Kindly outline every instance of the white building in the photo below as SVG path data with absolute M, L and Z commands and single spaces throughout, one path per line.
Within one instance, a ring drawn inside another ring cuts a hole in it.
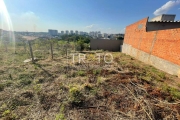
M 85 35 L 89 35 L 89 33 L 87 32 L 85 32 Z
M 61 35 L 64 35 L 64 31 L 61 31 Z
M 88 33 L 87 32 L 83 32 L 83 35 L 88 35 Z
M 69 31 L 67 29 L 66 31 L 66 35 L 69 35 Z
M 82 30 L 81 32 L 80 30 L 79 35 L 83 35 L 84 34 Z
M 73 30 L 71 30 L 70 32 L 71 36 L 73 34 Z
M 108 34 L 107 33 L 103 33 L 105 34 L 102 34 L 103 39 L 104 38 L 108 38 Z
M 78 31 L 76 29 L 75 34 L 78 35 Z
M 97 37 L 100 38 L 102 38 L 102 34 L 98 33 Z
M 98 37 L 99 32 L 97 30 L 95 33 L 95 37 Z
M 89 32 L 89 36 L 93 36 L 92 37 L 94 36 L 94 32 L 92 31 L 93 32 Z
M 48 29 L 48 31 L 49 35 L 53 36 L 57 36 L 58 34 L 58 30 L 56 30 Z
M 111 34 L 110 35 L 110 39 L 115 39 L 115 36 L 117 35 Z

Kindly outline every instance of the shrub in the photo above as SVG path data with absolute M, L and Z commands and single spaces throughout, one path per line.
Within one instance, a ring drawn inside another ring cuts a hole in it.
M 171 87 L 166 84 L 162 86 L 162 90 L 166 92 L 168 92 L 174 97 L 172 98 L 179 99 L 180 99 L 180 91 L 178 89 Z
M 65 120 L 64 110 L 65 108 L 63 104 L 60 108 L 60 113 L 56 115 L 56 119 L 54 120 Z
M 77 75 L 78 74 L 80 76 L 85 76 L 85 72 L 83 71 L 78 71 Z
M 70 100 L 73 107 L 74 106 L 82 106 L 83 104 L 84 96 L 83 95 L 77 87 L 73 87 L 69 89 Z
M 101 70 L 99 69 L 95 70 L 93 70 L 93 74 L 96 75 L 100 74 Z

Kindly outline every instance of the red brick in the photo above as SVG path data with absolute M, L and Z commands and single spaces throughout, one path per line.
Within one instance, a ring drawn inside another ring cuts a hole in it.
M 146 25 L 148 18 L 145 18 L 141 20 L 126 27 L 124 43 L 130 44 L 131 45 L 135 48 L 139 49 L 147 53 L 149 53 L 151 52 L 151 48 L 153 44 L 153 41 L 155 40 L 153 48 L 151 54 L 169 61 L 174 63 L 180 65 L 180 28 L 165 30 L 161 30 L 157 31 L 157 32 L 156 39 L 154 39 L 156 33 L 156 31 L 146 32 Z M 143 26 L 141 30 L 137 29 L 139 24 L 143 24 Z

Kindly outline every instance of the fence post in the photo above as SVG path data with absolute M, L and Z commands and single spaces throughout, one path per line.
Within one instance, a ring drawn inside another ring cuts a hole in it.
M 34 62 L 34 58 L 31 45 L 31 41 L 28 40 L 29 47 L 32 60 L 33 64 Z
M 53 46 L 51 41 L 50 42 L 51 55 L 51 59 L 53 59 Z

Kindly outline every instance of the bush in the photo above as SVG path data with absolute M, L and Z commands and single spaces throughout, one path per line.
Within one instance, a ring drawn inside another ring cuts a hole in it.
M 85 76 L 85 72 L 83 71 L 78 71 L 77 75 L 78 74 L 80 76 Z
M 166 84 L 162 86 L 162 90 L 169 93 L 174 97 L 172 98 L 179 99 L 180 99 L 180 91 L 178 89 L 171 87 Z
M 84 97 L 83 95 L 77 87 L 72 87 L 72 89 L 71 87 L 69 91 L 70 99 L 72 106 L 82 106 L 83 105 Z
M 93 74 L 96 75 L 100 74 L 101 73 L 101 69 L 96 69 L 98 70 L 93 70 Z

